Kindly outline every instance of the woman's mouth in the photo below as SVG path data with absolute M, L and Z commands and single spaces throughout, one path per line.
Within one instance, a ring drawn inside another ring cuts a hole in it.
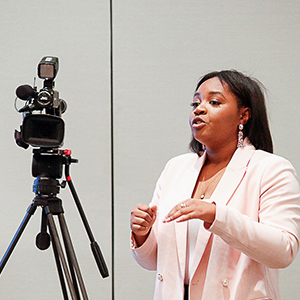
M 195 117 L 192 121 L 192 127 L 197 129 L 198 128 L 202 127 L 203 125 L 204 127 L 205 122 L 199 117 Z

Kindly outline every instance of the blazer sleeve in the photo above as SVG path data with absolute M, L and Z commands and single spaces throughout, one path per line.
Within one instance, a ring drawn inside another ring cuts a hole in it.
M 157 214 L 156 220 L 151 229 L 148 237 L 144 244 L 139 247 L 137 247 L 134 237 L 131 232 L 131 252 L 134 258 L 137 262 L 140 265 L 144 268 L 150 270 L 157 270 L 157 256 L 158 234 L 158 221 L 159 217 Z M 150 207 L 156 204 L 159 208 L 159 202 L 161 198 L 161 192 L 163 184 L 165 174 L 167 171 L 171 162 L 170 160 L 166 165 L 159 178 L 156 184 L 152 200 L 149 205 Z M 156 213 L 159 214 L 159 211 Z
M 227 205 L 216 205 L 216 218 L 209 231 L 219 236 L 230 246 L 239 250 L 256 261 L 265 265 L 270 268 L 283 268 L 288 266 L 294 259 L 299 249 L 300 223 L 300 191 L 294 168 L 288 161 L 282 158 L 274 160 L 266 160 L 259 171 L 252 175 L 260 186 L 260 197 L 258 207 L 258 220 L 254 220 L 248 216 L 243 214 L 235 208 Z M 251 195 L 245 195 L 245 199 L 241 199 L 238 201 L 258 201 L 255 199 L 251 199 Z

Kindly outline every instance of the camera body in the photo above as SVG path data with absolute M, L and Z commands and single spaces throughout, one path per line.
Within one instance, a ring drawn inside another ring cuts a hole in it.
M 66 110 L 67 106 L 65 101 L 59 98 L 59 94 L 58 91 L 54 90 L 54 80 L 57 74 L 59 66 L 59 61 L 57 57 L 47 56 L 42 58 L 38 65 L 38 69 L 37 71 L 39 78 L 44 79 L 44 86 L 39 92 L 36 86 L 25 85 L 19 86 L 16 90 L 17 99 L 18 98 L 27 102 L 18 112 L 23 113 L 23 122 L 20 127 L 20 131 L 15 130 L 15 138 L 18 145 L 26 149 L 30 145 L 34 147 L 50 148 L 57 148 L 61 147 L 63 143 L 65 127 L 64 122 L 61 116 Z

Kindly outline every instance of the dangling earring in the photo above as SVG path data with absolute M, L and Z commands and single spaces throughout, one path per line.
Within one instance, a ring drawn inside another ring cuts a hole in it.
M 243 128 L 244 128 L 243 124 L 240 124 L 239 126 L 238 139 L 238 143 L 237 147 L 239 148 L 243 148 L 244 146 L 243 132 Z

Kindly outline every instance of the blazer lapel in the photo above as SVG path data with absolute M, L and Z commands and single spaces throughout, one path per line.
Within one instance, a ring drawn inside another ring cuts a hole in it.
M 187 200 L 187 199 L 191 198 L 198 176 L 203 165 L 204 164 L 206 155 L 205 154 L 199 158 L 193 167 L 186 170 L 181 180 L 180 186 L 184 187 L 181 189 L 180 196 L 181 201 Z M 187 222 L 177 223 L 175 221 L 175 234 L 177 247 L 178 259 L 182 276 L 184 279 L 185 273 L 186 256 L 187 228 Z
M 252 156 L 254 153 L 255 149 L 252 145 L 248 145 L 243 148 L 238 148 L 234 154 L 230 162 L 227 167 L 225 172 L 219 183 L 211 197 L 210 201 L 214 202 L 218 205 L 227 205 L 242 181 L 247 171 L 248 166 Z
M 255 150 L 255 148 L 251 145 L 247 145 L 243 148 L 237 149 L 228 165 L 224 174 L 214 192 L 208 202 L 214 202 L 218 205 L 227 205 L 230 200 L 246 174 L 248 165 Z M 193 263 L 191 273 L 191 278 L 196 271 L 205 250 L 209 239 L 211 235 L 210 231 L 205 230 L 203 226 L 200 225 Z

